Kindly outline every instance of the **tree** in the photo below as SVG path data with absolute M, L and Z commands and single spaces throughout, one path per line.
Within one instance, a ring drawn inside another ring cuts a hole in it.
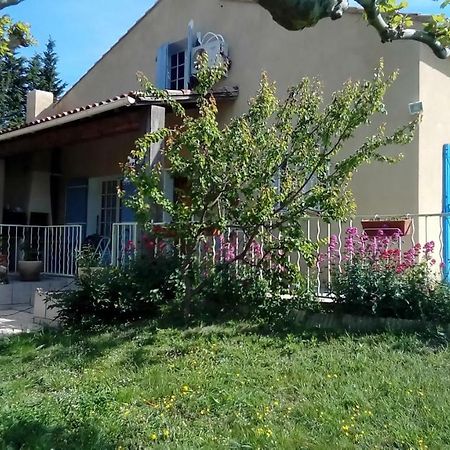
M 42 62 L 42 57 L 40 54 L 36 54 L 29 59 L 27 69 L 27 90 L 29 91 L 39 89 L 41 89 L 42 84 L 41 75 L 43 67 Z
M 25 120 L 26 108 L 26 88 L 27 84 L 26 67 L 26 59 L 15 54 L 6 54 L 0 61 L 0 128 L 7 128 L 22 124 Z
M 364 10 L 368 23 L 377 30 L 383 43 L 398 40 L 414 40 L 424 43 L 430 47 L 437 57 L 444 59 L 450 57 L 450 20 L 443 14 L 431 16 L 429 20 L 423 24 L 422 29 L 411 28 L 413 24 L 412 18 L 403 12 L 409 3 L 405 0 L 355 0 Z M 322 19 L 328 17 L 334 20 L 341 18 L 349 5 L 348 0 L 252 0 L 269 11 L 277 23 L 290 30 L 299 30 L 316 25 Z M 441 8 L 450 4 L 450 0 L 441 0 Z
M 30 33 L 29 25 L 22 22 L 14 22 L 9 15 L 2 15 L 0 18 L 0 57 L 13 51 L 19 47 L 25 47 L 30 45 L 34 42 Z M 22 2 L 24 0 L 0 0 L 0 10 L 10 6 L 16 5 Z
M 55 50 L 55 42 L 49 38 L 46 50 L 41 54 L 36 54 L 28 60 L 23 57 L 19 57 L 16 52 L 7 54 L 0 58 L 0 129 L 22 124 L 25 120 L 26 114 L 26 92 L 36 89 L 46 90 L 54 93 L 55 97 L 59 97 L 65 88 L 66 84 L 59 79 L 56 66 L 58 59 Z
M 355 205 L 349 186 L 353 174 L 360 165 L 373 161 L 394 162 L 380 151 L 385 145 L 409 143 L 413 137 L 414 123 L 409 124 L 386 136 L 383 126 L 346 157 L 340 153 L 357 128 L 371 123 L 372 116 L 386 112 L 382 97 L 397 75 L 386 77 L 380 65 L 372 80 L 364 82 L 347 82 L 325 107 L 320 83 L 306 78 L 289 90 L 287 100 L 277 99 L 275 86 L 263 74 L 257 95 L 250 103 L 247 113 L 233 119 L 224 128 L 219 124 L 217 107 L 211 88 L 224 72 L 223 68 L 206 69 L 204 58 L 198 77 L 198 116 L 188 116 L 182 106 L 173 100 L 163 91 L 158 91 L 143 77 L 145 92 L 168 104 L 181 120 L 181 125 L 152 132 L 139 139 L 124 168 L 125 177 L 136 187 L 136 192 L 129 201 L 143 227 L 151 231 L 153 205 L 157 205 L 169 214 L 173 222 L 167 226 L 179 239 L 175 244 L 183 259 L 182 271 L 186 288 L 186 305 L 190 302 L 190 295 L 194 288 L 196 251 L 210 229 L 217 229 L 223 233 L 230 226 L 243 232 L 239 249 L 227 263 L 251 264 L 250 254 L 256 243 L 264 242 L 264 249 L 257 266 L 261 270 L 269 259 L 272 265 L 286 267 L 287 256 L 296 249 L 310 265 L 314 263 L 317 248 L 307 237 L 302 226 L 305 215 L 318 208 L 324 220 L 346 219 L 353 213 Z M 161 186 L 162 163 L 172 177 L 186 180 L 189 187 L 181 201 L 174 202 L 166 197 Z M 165 139 L 164 160 L 150 161 L 148 151 L 150 146 Z
M 57 69 L 58 57 L 55 49 L 56 43 L 50 36 L 49 38 L 44 51 L 40 59 L 41 65 L 41 69 L 39 75 L 39 83 L 37 89 L 45 90 L 54 94 L 55 98 L 59 98 L 64 91 L 67 85 L 60 78 Z M 35 66 L 39 61 L 34 61 Z M 32 68 L 35 70 L 36 66 Z

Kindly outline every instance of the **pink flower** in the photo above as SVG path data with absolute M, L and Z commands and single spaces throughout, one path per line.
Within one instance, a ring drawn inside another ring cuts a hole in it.
M 432 253 L 433 253 L 435 245 L 434 241 L 426 242 L 423 248 L 425 256 L 427 257 Z
M 346 234 L 349 236 L 354 236 L 354 237 L 358 236 L 358 229 L 355 227 L 349 227 L 348 229 L 347 227 Z

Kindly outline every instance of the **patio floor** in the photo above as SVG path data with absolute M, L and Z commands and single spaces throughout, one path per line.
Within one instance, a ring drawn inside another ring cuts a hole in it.
M 40 281 L 36 282 L 21 282 L 15 274 L 9 275 L 9 284 L 0 284 L 0 336 L 2 336 L 34 331 L 41 329 L 43 324 L 51 326 L 56 324 L 55 319 L 56 311 L 49 310 L 44 301 L 45 294 L 41 294 L 41 292 L 58 291 L 72 288 L 74 282 L 73 278 L 69 278 L 46 276 L 42 276 Z
M 33 322 L 33 306 L 23 306 L 21 307 L 16 307 L 16 309 L 0 310 L 0 336 L 5 335 L 10 335 L 39 330 L 41 327 Z
M 69 285 L 73 283 L 73 278 L 68 278 L 47 276 L 43 275 L 40 281 L 32 282 L 26 282 L 20 281 L 17 275 L 13 274 L 9 276 L 9 284 L 0 285 L 0 311 L 6 309 L 23 309 L 24 306 L 31 306 L 33 305 L 35 293 L 37 289 L 41 289 L 45 291 L 57 291 L 65 288 Z

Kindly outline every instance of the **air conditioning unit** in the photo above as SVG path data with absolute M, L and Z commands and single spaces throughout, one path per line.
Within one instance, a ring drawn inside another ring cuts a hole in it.
M 228 57 L 229 51 L 228 46 L 222 35 L 216 34 L 208 31 L 201 39 L 198 39 L 199 45 L 192 49 L 191 68 L 191 74 L 194 75 L 199 72 L 198 61 L 198 57 L 202 54 L 206 53 L 208 56 L 208 66 L 211 67 L 228 61 Z

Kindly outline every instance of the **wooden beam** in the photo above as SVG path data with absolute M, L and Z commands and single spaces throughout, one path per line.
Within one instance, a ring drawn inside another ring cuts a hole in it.
M 23 137 L 0 143 L 0 157 L 21 153 L 56 148 L 60 148 L 71 144 L 92 141 L 124 133 L 137 132 L 142 129 L 143 116 L 145 115 L 145 111 L 139 110 L 116 112 L 107 116 L 99 117 L 78 122 L 32 134 Z

